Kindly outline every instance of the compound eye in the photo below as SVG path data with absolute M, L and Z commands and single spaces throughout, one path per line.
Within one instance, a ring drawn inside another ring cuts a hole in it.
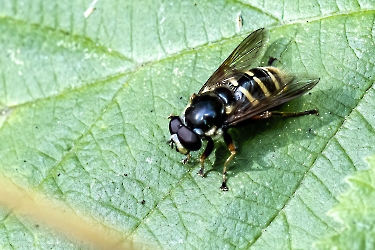
M 177 135 L 180 142 L 184 147 L 190 151 L 196 151 L 200 149 L 201 147 L 201 140 L 199 136 L 195 133 L 189 129 L 185 126 L 183 126 L 178 130 Z
M 180 118 L 177 116 L 175 116 L 171 118 L 169 125 L 169 129 L 171 134 L 176 134 L 178 130 L 182 127 L 182 123 Z

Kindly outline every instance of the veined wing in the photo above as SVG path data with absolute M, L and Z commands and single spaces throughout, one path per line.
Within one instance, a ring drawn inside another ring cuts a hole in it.
M 284 79 L 284 85 L 279 87 L 281 88 L 269 96 L 262 99 L 256 99 L 251 102 L 246 102 L 239 100 L 235 106 L 225 122 L 224 126 L 234 126 L 238 123 L 252 118 L 254 116 L 262 113 L 272 108 L 287 102 L 302 95 L 313 88 L 319 81 L 319 78 L 315 79 L 299 79 L 296 77 L 291 76 L 286 80 Z M 245 94 L 242 98 L 247 98 Z
M 234 78 L 238 78 L 246 71 L 251 68 L 251 65 L 259 55 L 259 51 L 265 44 L 268 38 L 268 31 L 264 27 L 253 32 L 240 43 L 230 55 L 213 74 L 201 88 L 198 93 L 203 93 L 214 89 L 219 86 L 224 86 L 228 84 L 230 79 Z

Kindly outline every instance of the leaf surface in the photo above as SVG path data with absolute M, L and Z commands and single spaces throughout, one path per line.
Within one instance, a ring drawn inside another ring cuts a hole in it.
M 362 158 L 375 152 L 374 142 L 374 21 L 375 5 L 370 1 L 203 1 L 199 2 L 185 1 L 166 2 L 141 0 L 137 1 L 98 1 L 96 9 L 87 20 L 82 17 L 90 2 L 34 1 L 0 1 L 0 139 L 0 170 L 2 175 L 24 189 L 62 202 L 79 216 L 123 235 L 124 242 L 132 242 L 135 247 L 147 245 L 162 248 L 203 248 L 306 249 L 324 235 L 338 231 L 341 226 L 325 213 L 337 202 L 335 197 L 347 187 L 343 177 L 367 167 Z M 318 108 L 321 115 L 286 119 L 272 118 L 229 131 L 240 151 L 229 169 L 228 178 L 229 193 L 220 191 L 222 165 L 229 154 L 223 144 L 217 143 L 215 152 L 206 163 L 207 176 L 203 179 L 197 175 L 199 152 L 188 165 L 181 165 L 182 156 L 168 147 L 168 115 L 182 113 L 191 94 L 199 90 L 203 83 L 246 35 L 261 26 L 270 29 L 270 41 L 262 61 L 267 61 L 269 55 L 278 58 L 276 65 L 301 76 L 320 77 L 320 82 L 310 93 L 281 107 L 285 112 Z M 57 248 L 74 249 L 82 246 L 44 226 L 38 227 L 11 208 L 5 206 L 1 211 L 0 244 L 4 249 Z M 243 18 L 243 28 L 238 32 L 238 14 Z

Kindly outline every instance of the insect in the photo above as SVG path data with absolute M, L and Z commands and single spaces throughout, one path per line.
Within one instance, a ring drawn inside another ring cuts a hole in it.
M 237 15 L 237 32 L 240 32 L 243 26 L 243 18 L 241 14 L 241 10 Z
M 171 148 L 175 147 L 177 152 L 187 155 L 183 162 L 185 164 L 190 157 L 190 152 L 199 150 L 202 146 L 202 141 L 207 141 L 206 147 L 200 157 L 200 169 L 198 173 L 204 177 L 204 161 L 212 152 L 214 148 L 214 141 L 222 136 L 231 154 L 224 163 L 221 190 L 228 191 L 226 183 L 226 176 L 228 165 L 236 153 L 236 148 L 230 135 L 228 129 L 237 125 L 241 122 L 268 118 L 272 116 L 293 117 L 314 114 L 318 115 L 317 109 L 300 112 L 287 112 L 269 111 L 273 108 L 300 96 L 310 90 L 319 82 L 319 78 L 314 79 L 298 78 L 272 66 L 250 68 L 260 53 L 260 49 L 265 45 L 268 35 L 267 29 L 262 28 L 253 32 L 240 43 L 230 55 L 213 74 L 202 87 L 197 94 L 193 94 L 190 98 L 190 102 L 184 111 L 182 116 L 169 116 L 170 121 L 169 128 L 171 136 L 169 141 Z

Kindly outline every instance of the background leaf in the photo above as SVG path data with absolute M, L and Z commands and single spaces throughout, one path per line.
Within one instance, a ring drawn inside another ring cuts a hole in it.
M 374 4 L 370 1 L 199 1 L 182 1 L 168 2 L 143 0 L 139 1 L 98 1 L 95 12 L 86 20 L 82 15 L 91 2 L 31 1 L 0 1 L 0 111 L 0 171 L 6 178 L 29 192 L 35 192 L 64 203 L 79 216 L 124 235 L 125 242 L 132 242 L 135 246 L 147 244 L 162 248 L 250 248 L 261 249 L 310 248 L 313 242 L 327 234 L 337 232 L 341 226 L 325 213 L 338 201 L 334 198 L 347 187 L 343 180 L 344 176 L 367 167 L 361 158 L 374 153 L 374 87 L 373 83 L 374 61 Z M 278 58 L 277 65 L 301 76 L 321 77 L 321 81 L 310 93 L 284 106 L 282 110 L 301 110 L 319 108 L 321 115 L 287 119 L 272 119 L 229 131 L 240 150 L 228 173 L 230 192 L 220 192 L 222 164 L 229 153 L 219 142 L 215 153 L 206 164 L 207 170 L 212 169 L 204 180 L 195 174 L 199 168 L 196 153 L 191 164 L 183 166 L 179 161 L 183 157 L 164 144 L 169 136 L 167 115 L 181 113 L 190 95 L 196 91 L 245 36 L 260 26 L 270 29 L 270 42 L 263 61 L 270 55 Z M 1 209 L 0 242 L 2 248 L 28 249 L 33 248 L 82 248 L 80 244 L 56 233 L 45 226 L 35 227 L 35 222 L 26 219 L 10 207 Z M 238 35 L 237 17 L 240 12 L 245 23 Z
M 372 249 L 374 245 L 374 226 L 375 222 L 374 205 L 374 200 L 375 175 L 374 171 L 375 163 L 375 155 L 367 159 L 370 166 L 369 170 L 362 171 L 346 179 L 350 186 L 350 189 L 340 196 L 339 203 L 328 213 L 338 221 L 344 224 L 343 230 L 338 233 L 324 239 L 317 243 L 321 249 Z

